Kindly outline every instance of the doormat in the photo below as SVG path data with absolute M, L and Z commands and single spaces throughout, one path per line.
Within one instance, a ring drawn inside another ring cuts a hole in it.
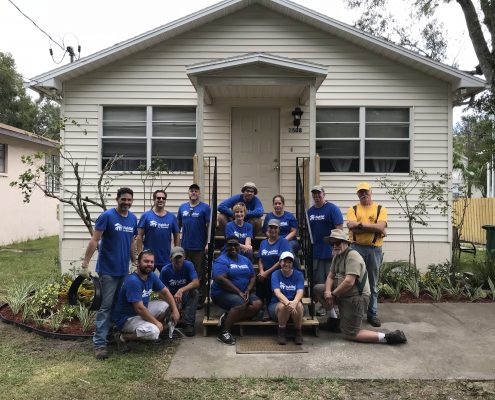
M 273 337 L 243 337 L 241 338 L 237 337 L 236 344 L 236 354 L 259 354 L 302 353 L 306 353 L 308 352 L 302 345 L 295 345 L 292 338 L 287 338 L 287 345 L 279 345 L 277 342 L 276 337 L 272 336 Z

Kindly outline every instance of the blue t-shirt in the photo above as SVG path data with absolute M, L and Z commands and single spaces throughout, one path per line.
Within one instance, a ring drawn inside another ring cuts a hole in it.
M 235 260 L 230 259 L 226 253 L 222 253 L 214 262 L 212 270 L 212 278 L 215 280 L 219 275 L 227 274 L 228 279 L 238 288 L 243 292 L 245 292 L 251 279 L 255 273 L 251 262 L 248 258 L 241 255 L 238 255 Z M 214 297 L 226 291 L 214 281 L 211 287 L 211 297 Z
M 302 272 L 293 268 L 293 274 L 289 277 L 285 277 L 280 269 L 273 272 L 271 276 L 271 283 L 272 291 L 279 288 L 283 295 L 289 300 L 293 300 L 296 296 L 297 290 L 304 290 L 304 277 Z M 280 301 L 274 294 L 271 300 L 271 305 Z
M 227 238 L 231 236 L 236 236 L 239 240 L 240 244 L 245 244 L 247 237 L 253 239 L 253 229 L 252 224 L 248 223 L 249 222 L 244 222 L 242 227 L 238 226 L 235 221 L 231 221 L 227 223 L 225 230 L 225 237 Z
M 245 202 L 244 198 L 242 193 L 233 196 L 225 200 L 218 205 L 218 211 L 229 216 L 229 217 L 233 218 L 233 213 L 232 208 L 236 203 L 241 202 L 245 204 L 247 211 L 244 220 L 247 221 L 252 218 L 258 217 L 261 218 L 264 213 L 263 205 L 257 196 L 253 196 L 252 200 L 249 202 Z
M 127 277 L 120 289 L 113 313 L 113 319 L 118 328 L 121 329 L 127 320 L 132 317 L 137 315 L 132 304 L 137 302 L 142 301 L 145 307 L 148 307 L 150 296 L 153 291 L 158 292 L 164 288 L 164 285 L 157 276 L 153 273 L 148 274 L 148 278 L 145 280 L 141 279 L 135 271 Z
M 182 231 L 181 246 L 186 250 L 199 251 L 205 249 L 208 235 L 207 226 L 210 220 L 211 209 L 210 206 L 205 203 L 201 202 L 192 207 L 188 201 L 179 207 L 177 218 L 179 223 L 182 227 Z
M 285 251 L 291 252 L 291 247 L 289 243 L 286 239 L 280 237 L 275 243 L 271 244 L 268 241 L 268 239 L 263 240 L 260 244 L 258 256 L 263 262 L 264 270 L 267 270 L 273 266 L 279 259 L 281 254 Z
M 129 270 L 130 253 L 133 237 L 137 235 L 137 219 L 135 215 L 129 211 L 127 217 L 121 216 L 114 207 L 102 213 L 97 219 L 95 225 L 95 230 L 103 232 L 100 244 L 99 249 L 96 267 L 96 271 L 99 275 L 124 276 L 128 274 Z
M 308 209 L 308 217 L 313 240 L 313 258 L 325 260 L 331 259 L 331 247 L 323 242 L 323 238 L 330 235 L 331 231 L 338 225 L 343 224 L 343 217 L 339 208 L 330 202 L 326 202 L 322 207 L 318 208 L 314 206 Z
M 178 233 L 179 231 L 177 219 L 173 213 L 168 212 L 163 216 L 159 216 L 152 210 L 148 210 L 142 214 L 138 224 L 138 228 L 144 229 L 144 249 L 149 249 L 153 251 L 155 255 L 155 264 L 160 270 L 161 267 L 169 262 L 171 245 L 172 234 Z
M 284 238 L 291 232 L 291 229 L 296 228 L 297 230 L 298 225 L 297 221 L 294 215 L 290 212 L 284 211 L 283 216 L 277 216 L 272 212 L 268 213 L 265 217 L 262 230 L 266 233 L 268 226 L 268 222 L 272 219 L 276 219 L 280 221 L 280 236 Z
M 175 271 L 171 262 L 162 268 L 160 275 L 160 279 L 165 285 L 173 295 L 181 288 L 187 285 L 194 280 L 199 278 L 192 262 L 188 260 L 184 260 L 183 266 L 179 271 Z

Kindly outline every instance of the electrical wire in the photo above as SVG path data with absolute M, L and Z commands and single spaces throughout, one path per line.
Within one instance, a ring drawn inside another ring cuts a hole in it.
M 32 19 L 19 9 L 19 8 L 12 0 L 8 0 L 21 14 L 29 20 L 43 33 L 51 40 L 55 43 L 65 52 L 66 50 L 64 47 L 54 40 L 53 40 L 51 36 L 36 24 Z

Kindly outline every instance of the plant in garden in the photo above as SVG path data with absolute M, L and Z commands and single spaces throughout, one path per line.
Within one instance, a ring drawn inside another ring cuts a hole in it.
M 83 332 L 87 332 L 88 331 L 94 326 L 96 317 L 96 313 L 97 312 L 91 311 L 84 305 L 80 303 L 75 308 L 76 317 L 80 322 L 81 323 Z
M 445 187 L 447 183 L 447 177 L 443 175 L 438 179 L 433 179 L 423 170 L 414 170 L 409 173 L 409 179 L 398 181 L 393 180 L 386 176 L 377 179 L 379 186 L 385 189 L 386 193 L 399 205 L 400 210 L 400 216 L 406 220 L 408 225 L 410 243 L 409 252 L 409 265 L 411 272 L 415 272 L 416 258 L 416 254 L 414 234 L 414 229 L 415 225 L 427 226 L 429 222 L 425 221 L 429 218 L 428 206 L 429 208 L 432 204 L 435 209 L 440 209 L 441 214 L 446 214 L 448 209 L 445 192 Z
M 469 301 L 473 302 L 481 299 L 485 299 L 487 295 L 487 292 L 480 286 L 474 286 L 466 285 L 464 289 L 464 294 Z
M 378 290 L 379 296 L 381 296 L 387 298 L 391 298 L 395 301 L 399 300 L 401 293 L 401 287 L 399 282 L 396 286 L 390 286 L 389 284 L 385 283 L 379 283 L 378 286 Z
M 7 288 L 6 294 L 0 298 L 1 301 L 9 304 L 9 306 L 14 314 L 18 314 L 22 311 L 23 307 L 31 294 L 35 288 L 35 284 L 31 282 L 24 280 L 19 281 L 13 281 Z
M 65 317 L 64 313 L 60 310 L 59 310 L 55 312 L 51 311 L 49 316 L 44 320 L 44 324 L 48 329 L 49 331 L 56 332 L 60 330 L 63 325 L 63 324 Z
M 495 300 L 495 285 L 491 279 L 492 278 L 488 278 L 488 284 L 490 289 L 491 290 L 487 291 L 489 296 L 490 296 L 492 300 Z

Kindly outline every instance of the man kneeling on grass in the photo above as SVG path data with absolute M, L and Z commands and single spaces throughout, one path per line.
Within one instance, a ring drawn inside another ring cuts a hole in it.
M 334 305 L 338 305 L 340 317 L 340 328 L 347 340 L 361 342 L 395 344 L 405 343 L 407 339 L 403 331 L 398 330 L 388 333 L 384 333 L 361 329 L 361 323 L 367 309 L 371 292 L 368 280 L 366 267 L 363 259 L 357 251 L 350 248 L 348 237 L 341 229 L 333 229 L 329 237 L 324 238 L 325 243 L 331 244 L 333 257 L 329 274 L 325 284 L 319 284 L 314 287 L 316 296 L 326 309 L 332 309 Z M 335 327 L 331 320 L 326 323 Z
M 171 311 L 170 319 L 176 324 L 180 317 L 176 303 L 171 293 L 154 273 L 154 253 L 149 250 L 145 250 L 139 254 L 137 270 L 128 276 L 120 289 L 114 312 L 114 321 L 120 332 L 115 333 L 115 338 L 119 351 L 126 353 L 129 349 L 126 342 L 133 340 L 142 340 L 160 342 L 159 336 L 164 330 L 163 323 L 170 307 Z M 157 292 L 162 300 L 150 301 L 150 296 L 153 291 Z

